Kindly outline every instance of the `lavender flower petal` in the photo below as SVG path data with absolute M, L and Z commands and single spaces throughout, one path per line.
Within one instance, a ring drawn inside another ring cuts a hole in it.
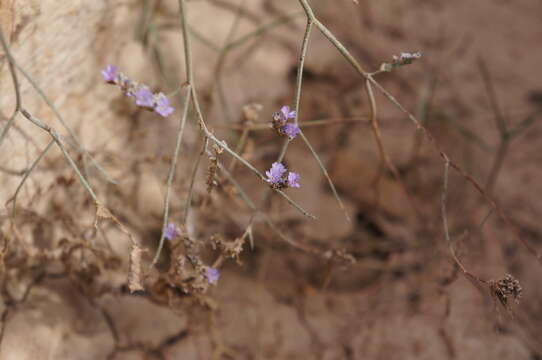
M 281 108 L 281 119 L 284 123 L 285 122 L 289 119 L 295 119 L 296 115 L 296 111 L 290 111 L 290 107 L 286 105 Z
M 288 174 L 287 183 L 289 187 L 300 188 L 299 179 L 300 181 L 300 175 L 296 173 L 292 172 L 289 172 Z
M 274 162 L 270 170 L 266 171 L 267 178 L 266 181 L 272 184 L 279 184 L 282 182 L 282 178 L 285 172 L 287 171 L 283 164 L 278 162 Z
M 220 277 L 220 273 L 218 269 L 210 267 L 207 267 L 205 272 L 205 276 L 210 284 L 215 285 L 218 281 Z
M 170 222 L 165 229 L 164 234 L 164 238 L 168 239 L 166 240 L 171 240 L 177 236 L 180 235 L 180 230 L 176 225 L 175 223 L 171 222 Z
M 154 97 L 151 91 L 145 86 L 140 86 L 134 93 L 136 100 L 136 105 L 143 107 L 153 108 L 154 106 Z
M 160 93 L 156 96 L 155 109 L 153 110 L 159 114 L 164 117 L 166 117 L 173 113 L 174 109 L 169 103 L 169 99 L 162 93 Z
M 291 123 L 287 123 L 283 128 L 282 131 L 288 136 L 290 140 L 294 139 L 299 133 L 300 132 L 300 128 L 296 125 Z
M 118 73 L 118 67 L 114 65 L 108 64 L 101 72 L 103 77 L 106 82 L 108 83 L 115 84 Z

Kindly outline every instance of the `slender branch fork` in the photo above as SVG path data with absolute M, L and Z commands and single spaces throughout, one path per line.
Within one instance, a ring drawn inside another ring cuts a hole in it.
M 367 72 L 325 25 L 320 22 L 316 17 L 310 5 L 308 0 L 299 0 L 299 2 L 305 12 L 307 19 L 311 19 L 314 24 L 319 30 L 363 78 L 377 89 L 395 106 L 408 117 L 408 118 L 425 137 L 444 161 L 449 163 L 449 165 L 477 190 L 496 212 L 503 221 L 511 228 L 516 227 L 497 203 L 493 200 L 491 196 L 472 176 L 467 173 L 443 151 L 429 131 L 422 125 L 418 119 L 398 102 L 396 98 L 375 80 L 373 76 L 379 72 L 371 73 Z M 516 237 L 524 246 L 539 262 L 542 266 L 542 255 L 524 239 L 521 237 Z
M 181 24 L 185 64 L 185 74 L 187 81 L 187 93 L 184 104 L 183 117 L 187 114 L 188 105 L 193 105 L 200 128 L 203 132 L 204 138 L 213 142 L 258 176 L 264 183 L 266 179 L 262 173 L 247 161 L 230 148 L 224 140 L 219 140 L 208 128 L 205 122 L 199 101 L 193 73 L 192 52 L 187 21 L 187 8 L 184 0 L 179 0 L 180 20 Z M 170 175 L 166 192 L 165 207 L 163 221 L 163 227 L 157 251 L 151 264 L 151 267 L 155 265 L 159 258 L 165 241 L 165 232 L 168 219 L 169 207 L 169 195 L 176 165 L 178 158 L 177 153 L 179 148 L 176 148 L 170 169 Z M 278 189 L 272 189 L 281 195 L 289 203 L 300 212 L 304 215 L 312 219 L 316 219 L 316 217 L 304 209 L 294 201 L 285 193 Z M 180 129 L 177 135 L 177 144 L 179 145 L 182 140 L 182 132 Z M 185 219 L 188 211 L 188 207 L 185 212 Z M 180 124 L 184 124 L 185 118 Z M 191 203 L 187 202 L 187 207 Z

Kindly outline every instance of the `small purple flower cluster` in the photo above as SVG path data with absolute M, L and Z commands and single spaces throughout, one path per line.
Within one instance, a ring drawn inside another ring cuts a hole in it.
M 110 84 L 119 86 L 125 95 L 131 97 L 135 98 L 136 105 L 155 112 L 163 117 L 167 117 L 175 110 L 169 103 L 169 99 L 161 92 L 155 94 L 151 92 L 147 86 L 131 80 L 125 75 L 119 71 L 116 65 L 107 65 L 105 69 L 102 70 L 102 75 L 105 81 Z
M 289 187 L 297 188 L 301 187 L 299 183 L 300 178 L 299 174 L 292 172 L 288 172 L 287 168 L 283 164 L 278 162 L 274 162 L 270 170 L 266 171 L 267 178 L 266 181 L 272 185 L 270 186 L 276 189 L 281 189 Z
M 170 221 L 164 230 L 164 238 L 171 241 L 173 239 L 181 234 L 181 232 L 179 228 L 177 227 L 175 223 L 171 222 Z
M 210 267 L 207 267 L 205 271 L 205 277 L 206 277 L 208 282 L 213 285 L 216 285 L 220 277 L 220 273 L 218 269 Z
M 280 111 L 273 114 L 273 126 L 278 133 L 282 135 L 286 135 L 291 140 L 295 138 L 299 134 L 300 130 L 298 126 L 293 123 L 288 123 L 289 119 L 296 119 L 296 111 L 290 111 L 289 106 L 283 106 Z

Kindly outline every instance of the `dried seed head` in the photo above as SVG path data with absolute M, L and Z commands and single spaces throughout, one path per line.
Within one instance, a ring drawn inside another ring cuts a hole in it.
M 393 61 L 390 63 L 385 62 L 381 64 L 380 71 L 384 71 L 389 72 L 397 67 L 407 65 L 412 63 L 422 57 L 422 53 L 418 51 L 413 53 L 406 52 L 402 52 L 399 56 L 393 56 Z
M 242 121 L 244 123 L 253 123 L 257 121 L 259 117 L 259 114 L 263 107 L 261 104 L 252 103 L 243 106 L 242 111 L 243 116 Z
M 218 159 L 219 155 L 223 152 L 223 148 L 220 147 L 215 144 L 213 146 L 213 151 L 214 155 L 209 157 L 209 163 L 207 171 L 207 177 L 206 181 L 207 187 L 207 191 L 209 195 L 214 187 L 218 186 L 217 174 L 218 168 Z
M 508 308 L 509 306 L 509 300 L 511 296 L 517 304 L 522 294 L 522 288 L 519 281 L 509 274 L 505 274 L 504 277 L 498 280 L 492 280 L 490 283 L 490 289 L 493 295 L 498 298 L 503 305 Z

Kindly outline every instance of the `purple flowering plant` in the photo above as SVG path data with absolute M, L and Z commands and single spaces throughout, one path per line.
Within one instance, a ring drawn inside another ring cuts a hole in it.
M 170 105 L 169 100 L 163 92 L 155 93 L 151 92 L 148 86 L 133 81 L 124 74 L 118 71 L 118 67 L 110 64 L 105 67 L 101 72 L 104 80 L 106 83 L 119 86 L 124 95 L 135 98 L 135 102 L 137 106 L 156 112 L 163 117 L 167 117 L 174 112 L 174 108 Z
M 271 167 L 266 173 L 267 178 L 266 181 L 270 183 L 271 187 L 277 189 L 281 189 L 289 187 L 300 188 L 299 180 L 300 178 L 299 174 L 292 172 L 288 172 L 287 168 L 283 164 L 278 162 L 274 162 Z
M 272 121 L 274 129 L 281 135 L 286 135 L 291 141 L 299 134 L 300 130 L 298 126 L 294 123 L 288 123 L 288 119 L 295 119 L 297 115 L 295 111 L 291 111 L 289 106 L 286 105 L 281 108 L 279 112 L 275 112 L 273 115 L 273 119 Z

